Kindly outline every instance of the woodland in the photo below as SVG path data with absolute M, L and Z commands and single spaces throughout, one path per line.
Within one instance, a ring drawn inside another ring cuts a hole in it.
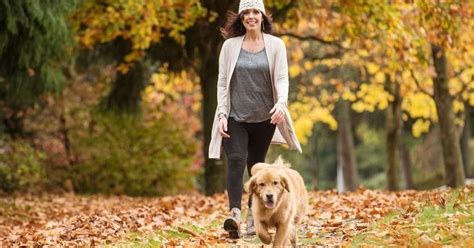
M 262 245 L 256 236 L 230 241 L 221 226 L 227 213 L 226 178 L 226 159 L 212 160 L 207 157 L 216 104 L 219 51 L 224 41 L 220 32 L 229 11 L 237 12 L 239 0 L 1 0 L 0 5 L 0 246 L 167 246 Z M 474 246 L 474 218 L 474 141 L 473 137 L 474 103 L 474 2 L 469 0 L 265 0 L 265 6 L 273 20 L 273 35 L 283 39 L 287 50 L 290 85 L 288 106 L 303 153 L 272 144 L 266 162 L 273 162 L 280 154 L 302 175 L 310 195 L 310 209 L 306 222 L 297 229 L 301 245 L 330 246 Z

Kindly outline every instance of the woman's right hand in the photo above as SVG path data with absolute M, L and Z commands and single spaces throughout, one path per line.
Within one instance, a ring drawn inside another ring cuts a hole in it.
M 226 133 L 227 131 L 227 119 L 225 118 L 220 118 L 219 121 L 219 129 L 220 135 L 224 138 L 230 138 L 230 136 Z

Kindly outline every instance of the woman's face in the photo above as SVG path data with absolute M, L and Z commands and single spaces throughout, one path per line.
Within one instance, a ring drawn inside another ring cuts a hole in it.
M 261 25 L 263 17 L 260 11 L 256 9 L 247 9 L 242 12 L 242 22 L 246 30 L 248 31 L 252 30 L 257 31 L 261 31 Z

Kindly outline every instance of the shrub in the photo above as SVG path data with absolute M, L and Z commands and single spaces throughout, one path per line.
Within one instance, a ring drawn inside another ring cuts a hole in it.
M 42 190 L 45 180 L 45 172 L 43 162 L 46 157 L 44 153 L 34 148 L 24 140 L 17 140 L 4 142 L 0 140 L 2 143 L 0 151 L 0 187 L 1 191 L 9 193 L 14 191 L 29 192 L 36 192 Z
M 196 172 L 191 169 L 197 145 L 197 141 L 189 136 L 181 125 L 169 115 L 164 115 L 159 120 L 148 123 L 139 117 L 125 116 L 118 116 L 111 114 L 102 114 L 97 117 L 92 133 L 75 138 L 74 150 L 78 157 L 78 163 L 74 166 L 72 178 L 75 190 L 82 193 L 96 193 L 138 195 L 161 195 L 174 194 L 193 187 Z

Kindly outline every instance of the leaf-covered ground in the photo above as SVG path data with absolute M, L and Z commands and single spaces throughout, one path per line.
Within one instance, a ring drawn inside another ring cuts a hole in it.
M 227 234 L 222 230 L 221 225 L 227 213 L 227 197 L 223 194 L 207 197 L 198 194 L 156 198 L 145 198 L 61 195 L 25 196 L 0 198 L 0 243 L 1 247 L 26 245 L 73 246 L 95 245 L 152 246 L 184 246 L 192 247 L 200 245 L 223 246 L 234 244 L 256 245 L 261 244 L 255 236 L 234 240 L 227 239 Z M 474 187 L 470 186 L 457 190 L 413 191 L 390 192 L 361 189 L 353 193 L 339 194 L 333 191 L 310 192 L 310 209 L 307 220 L 299 228 L 299 244 L 304 245 L 395 245 L 435 246 L 448 245 L 474 247 Z

